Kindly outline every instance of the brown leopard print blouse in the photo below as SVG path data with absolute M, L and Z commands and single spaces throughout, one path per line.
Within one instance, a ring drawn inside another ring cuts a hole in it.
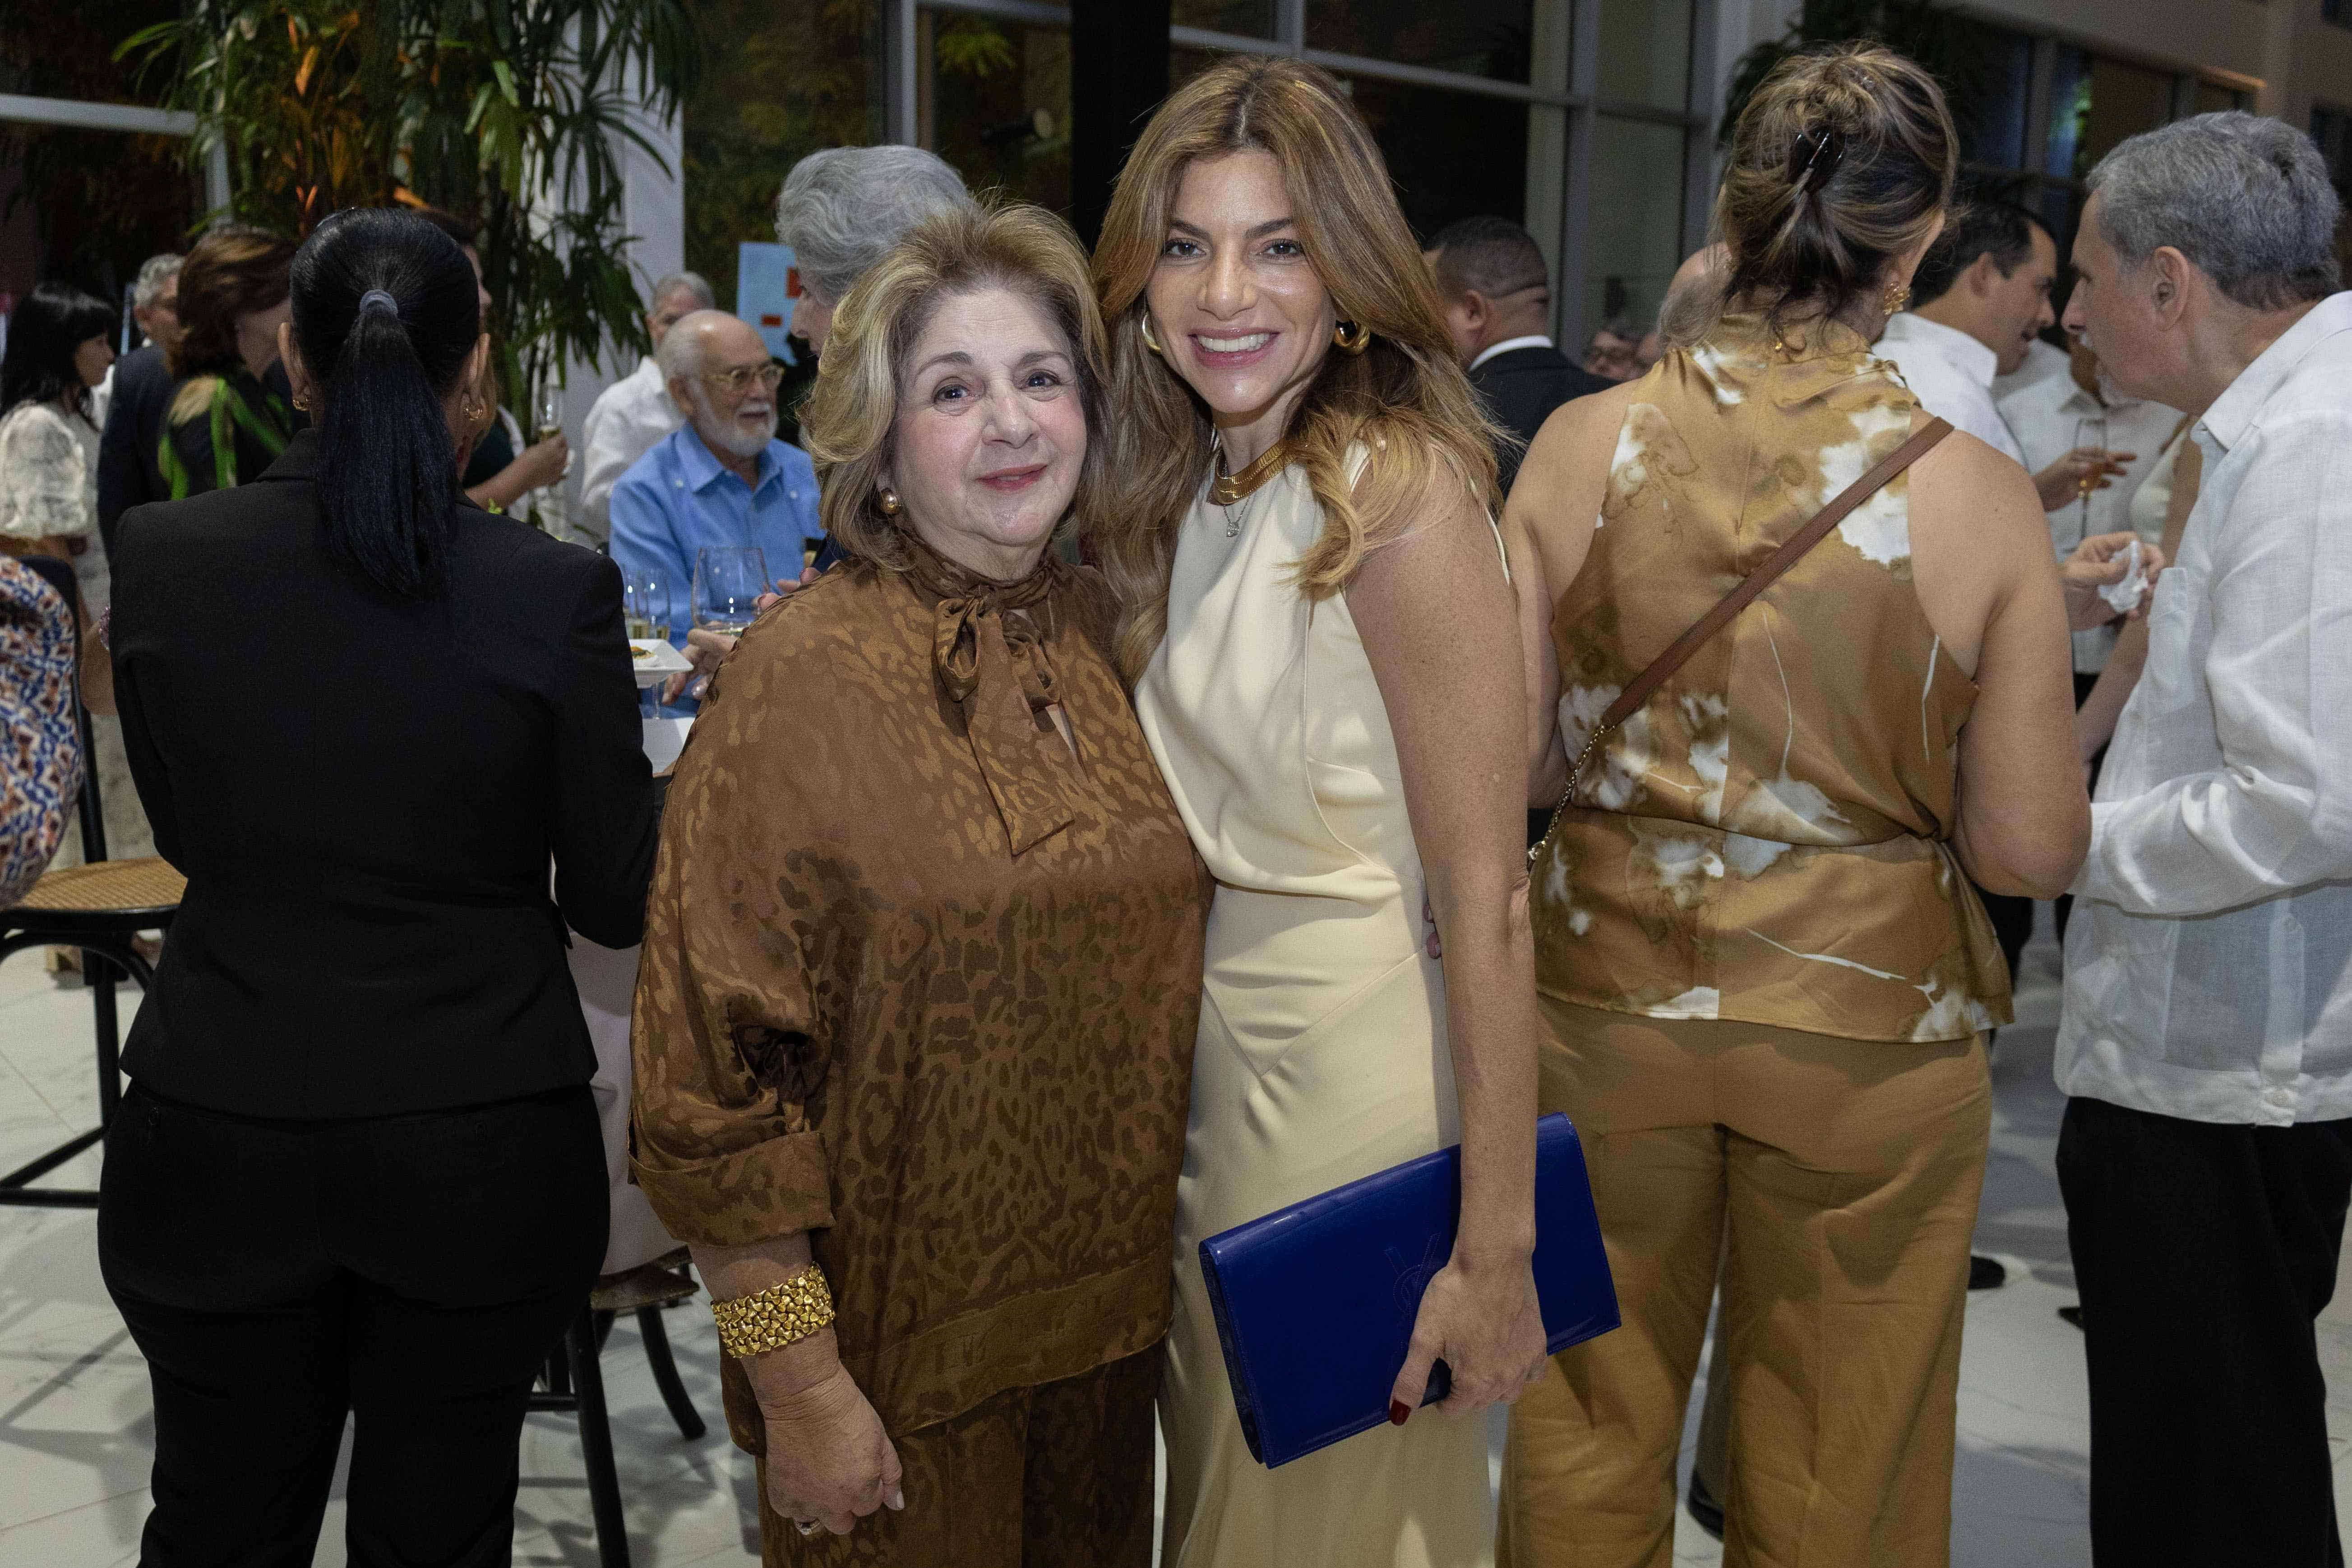
M 1108 600 L 1097 578 L 1050 557 L 1022 584 L 992 585 L 926 553 L 911 576 L 849 564 L 773 606 L 748 631 L 714 683 L 673 780 L 650 903 L 634 1023 L 634 1175 L 673 1235 L 697 1244 L 741 1245 L 805 1229 L 835 1295 L 843 1361 L 894 1434 L 950 1419 L 1000 1391 L 1072 1376 L 1151 1346 L 1168 1324 L 1173 1197 L 1183 1147 L 1206 904 L 1204 879 L 1104 647 Z M 738 1440 L 757 1438 L 740 1375 L 727 1380 Z

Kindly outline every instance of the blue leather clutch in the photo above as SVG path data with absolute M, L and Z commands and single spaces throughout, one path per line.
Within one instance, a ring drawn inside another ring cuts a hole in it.
M 1383 1423 L 1425 1286 L 1451 1256 L 1459 1208 L 1460 1150 L 1455 1145 L 1375 1173 L 1205 1239 L 1199 1246 L 1208 1292 L 1242 1428 L 1253 1456 L 1271 1468 Z M 1532 1261 L 1549 1352 L 1617 1328 L 1621 1320 L 1579 1141 L 1567 1117 L 1553 1113 L 1537 1121 L 1536 1211 L 1538 1239 Z M 1443 1398 L 1448 1383 L 1442 1361 L 1432 1377 L 1428 1399 Z

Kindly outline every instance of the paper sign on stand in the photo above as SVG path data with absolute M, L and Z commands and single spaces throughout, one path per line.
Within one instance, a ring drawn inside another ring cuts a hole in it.
M 803 291 L 793 249 L 778 243 L 742 242 L 740 246 L 736 314 L 761 333 L 772 356 L 790 366 L 798 363 L 789 342 L 789 331 L 793 304 Z

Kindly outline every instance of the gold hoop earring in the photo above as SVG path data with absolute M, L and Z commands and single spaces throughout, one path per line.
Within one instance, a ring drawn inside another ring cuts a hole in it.
M 306 391 L 296 395 L 290 399 L 294 409 L 306 415 L 311 412 L 312 406 L 310 394 Z
M 901 510 L 902 503 L 897 492 L 891 488 L 885 486 L 878 491 L 877 503 L 880 510 L 887 516 L 895 516 Z
M 1140 334 L 1147 349 L 1157 356 L 1165 357 L 1164 349 L 1153 334 L 1151 319 L 1148 313 L 1140 321 Z
M 1372 337 L 1370 329 L 1352 321 L 1340 321 L 1336 324 L 1333 338 L 1336 347 L 1351 355 L 1359 355 L 1366 350 Z
M 1908 281 L 1897 281 L 1887 286 L 1882 297 L 1883 312 L 1889 317 L 1903 310 L 1908 305 L 1913 289 Z

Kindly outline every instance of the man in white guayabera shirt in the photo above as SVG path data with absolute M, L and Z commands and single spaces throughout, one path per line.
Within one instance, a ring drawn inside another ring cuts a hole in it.
M 2074 889 L 2055 1076 L 2070 1098 L 2056 1154 L 2087 1339 L 2092 1441 L 2091 1524 L 2096 1563 L 2339 1563 L 2326 1415 L 2313 1321 L 2333 1289 L 2352 1181 L 2352 294 L 2341 293 L 2332 244 L 2339 206 L 2316 148 L 2282 122 L 2233 112 L 2201 116 L 2126 141 L 2095 168 L 2074 258 L 2080 279 L 2065 315 L 2120 388 L 2193 415 L 2205 475 L 2175 566 L 2158 581 L 2145 672 L 2122 715 L 2095 798 L 2092 848 Z
M 2038 333 L 2055 321 L 2049 296 L 2058 270 L 2055 241 L 2033 215 L 2009 202 L 1967 195 L 1916 271 L 1910 309 L 1892 315 L 1872 352 L 1894 363 L 1923 407 L 2029 468 L 2046 511 L 2077 497 L 2084 480 L 2096 484 L 2115 468 L 2103 449 L 2064 450 L 2036 472 L 1994 403 L 1995 377 L 2021 367 Z M 2012 976 L 2033 928 L 2033 900 L 1979 889 Z M 1999 1282 L 1999 1269 L 1989 1262 L 1972 1264 L 1972 1289 Z

